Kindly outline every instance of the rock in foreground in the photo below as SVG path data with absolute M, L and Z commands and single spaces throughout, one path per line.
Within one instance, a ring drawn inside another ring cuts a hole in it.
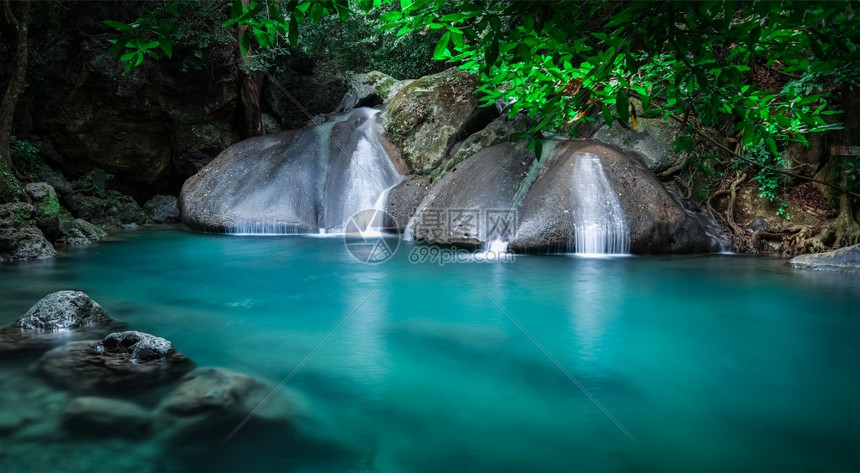
M 43 352 L 52 347 L 76 340 L 90 339 L 103 336 L 107 333 L 123 328 L 125 324 L 110 318 L 103 308 L 86 294 L 79 291 L 66 290 L 55 292 L 46 296 L 34 305 L 11 326 L 0 328 L 0 354 L 24 354 L 34 352 Z
M 50 331 L 81 328 L 85 326 L 102 325 L 108 324 L 111 320 L 103 308 L 86 294 L 80 291 L 65 290 L 52 293 L 46 296 L 34 305 L 27 313 L 23 315 L 15 322 L 14 326 L 26 329 Z
M 39 361 L 39 370 L 51 381 L 75 390 L 84 392 L 101 390 L 122 391 L 131 391 L 167 383 L 180 377 L 193 368 L 193 363 L 184 355 L 178 352 L 168 340 L 148 334 L 134 331 L 111 333 L 101 341 L 84 341 L 72 342 L 53 349 L 44 354 Z

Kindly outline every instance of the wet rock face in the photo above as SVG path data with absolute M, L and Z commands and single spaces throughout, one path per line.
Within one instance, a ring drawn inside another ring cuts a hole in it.
M 84 293 L 80 291 L 58 291 L 46 296 L 38 302 L 26 313 L 17 319 L 13 326 L 33 330 L 53 331 L 65 329 L 77 329 L 85 326 L 106 325 L 111 322 L 111 319 L 101 306 Z
M 389 193 L 385 211 L 391 220 L 390 226 L 396 228 L 398 232 L 402 233 L 408 224 L 410 219 L 416 212 L 421 202 L 426 196 L 430 189 L 430 178 L 426 177 L 415 177 L 414 176 L 405 180 L 393 188 Z
M 325 61 L 314 64 L 300 54 L 284 56 L 278 60 L 278 71 L 271 80 L 266 81 L 262 89 L 262 98 L 271 113 L 285 129 L 295 129 L 303 127 L 313 116 L 331 112 L 337 109 L 348 89 L 348 79 L 335 63 Z M 296 107 L 295 97 L 299 97 L 303 108 Z
M 110 334 L 101 341 L 84 341 L 72 342 L 53 349 L 44 354 L 39 361 L 39 371 L 52 382 L 80 392 L 90 392 L 100 390 L 123 392 L 164 384 L 180 377 L 193 368 L 193 363 L 184 355 L 176 351 L 172 344 L 165 339 L 140 332 L 129 331 Z
M 544 155 L 538 163 L 533 163 L 532 153 L 510 144 L 496 145 L 477 153 L 459 165 L 435 185 L 420 206 L 415 218 L 414 237 L 433 243 L 448 243 L 475 245 L 491 242 L 503 229 L 481 212 L 509 209 L 512 217 L 503 222 L 496 218 L 496 223 L 512 224 L 516 231 L 507 233 L 510 250 L 523 252 L 571 252 L 574 235 L 574 216 L 578 203 L 573 187 L 574 164 L 584 156 L 598 160 L 610 187 L 617 196 L 629 233 L 631 253 L 684 253 L 718 251 L 721 247 L 704 220 L 686 211 L 665 189 L 647 168 L 634 157 L 613 146 L 589 140 L 559 140 L 545 143 Z M 459 211 L 471 209 L 477 213 L 470 221 L 442 218 L 431 218 L 430 212 L 448 211 L 452 209 Z
M 513 236 L 513 231 L 506 224 L 514 198 L 534 157 L 532 152 L 514 144 L 504 143 L 478 152 L 445 175 L 420 204 L 412 226 L 413 238 L 430 242 L 473 246 L 499 239 L 508 240 Z
M 412 171 L 418 174 L 426 174 L 441 164 L 454 144 L 470 134 L 469 126 L 476 113 L 477 97 L 474 92 L 477 87 L 477 79 L 465 72 L 453 68 L 441 73 L 421 78 L 404 87 L 390 102 L 383 114 L 387 134 L 390 140 L 401 152 L 402 156 Z

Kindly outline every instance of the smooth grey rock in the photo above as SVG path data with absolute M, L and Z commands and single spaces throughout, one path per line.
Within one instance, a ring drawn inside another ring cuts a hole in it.
M 354 181 L 370 176 L 379 194 L 403 180 L 379 139 L 378 113 L 374 110 L 363 108 L 339 116 L 332 122 L 317 127 L 286 131 L 245 140 L 227 149 L 211 163 L 184 183 L 179 199 L 183 223 L 194 228 L 217 232 L 255 231 L 259 234 L 261 228 L 270 233 L 317 233 L 320 228 L 330 229 L 340 227 L 356 210 L 347 209 L 343 193 Z M 372 171 L 353 167 L 358 146 L 362 146 L 360 152 L 373 157 Z
M 393 188 L 389 193 L 385 210 L 391 221 L 386 223 L 386 226 L 396 228 L 399 233 L 403 233 L 412 216 L 415 215 L 419 205 L 429 192 L 431 187 L 431 181 L 429 177 L 421 177 L 411 176 Z
M 795 268 L 815 270 L 833 270 L 860 271 L 860 244 L 850 246 L 841 248 L 823 253 L 799 255 L 790 260 L 790 264 Z
M 174 380 L 193 369 L 193 363 L 184 355 L 175 350 L 170 342 L 162 338 L 139 332 L 122 332 L 109 335 L 100 341 L 84 341 L 72 342 L 49 351 L 42 356 L 38 363 L 39 371 L 51 381 L 79 392 L 88 392 L 106 390 L 117 392 L 135 391 L 144 388 L 164 384 Z
M 411 228 L 412 236 L 416 239 L 436 243 L 474 246 L 500 238 L 508 241 L 512 239 L 515 219 L 511 220 L 514 198 L 526 173 L 534 159 L 533 153 L 523 147 L 508 143 L 503 143 L 478 152 L 449 172 L 432 188 L 427 196 L 419 205 Z
M 413 237 L 427 242 L 475 246 L 487 243 L 499 238 L 509 242 L 510 250 L 522 252 L 571 252 L 574 242 L 573 222 L 576 196 L 572 188 L 573 166 L 576 160 L 586 152 L 598 157 L 611 188 L 617 194 L 630 233 L 631 253 L 683 253 L 717 251 L 721 249 L 719 232 L 701 217 L 687 211 L 671 196 L 647 168 L 635 157 L 613 146 L 590 140 L 550 140 L 545 142 L 541 161 L 535 162 L 532 152 L 510 143 L 499 144 L 486 149 L 465 160 L 438 182 L 420 205 L 414 220 Z
M 142 436 L 148 433 L 152 420 L 149 411 L 136 404 L 118 399 L 90 396 L 85 396 L 74 399 L 66 406 L 61 415 L 61 420 L 64 427 L 70 431 L 101 435 L 110 434 L 111 436 L 132 437 Z
M 33 330 L 54 331 L 68 329 L 77 329 L 85 326 L 108 325 L 112 320 L 101 306 L 86 294 L 80 291 L 65 290 L 52 293 L 44 297 L 13 323 L 15 327 Z

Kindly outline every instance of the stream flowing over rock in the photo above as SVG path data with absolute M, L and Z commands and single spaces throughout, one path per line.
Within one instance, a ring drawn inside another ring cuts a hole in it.
M 495 240 L 507 241 L 511 250 L 522 252 L 579 252 L 586 226 L 601 235 L 618 235 L 622 242 L 617 244 L 608 243 L 608 248 L 624 248 L 614 253 L 684 253 L 718 251 L 722 249 L 717 230 L 701 217 L 686 210 L 636 157 L 613 146 L 590 140 L 553 140 L 546 143 L 541 160 L 534 162 L 532 154 L 521 146 L 501 144 L 486 149 L 472 156 L 450 172 L 430 191 L 407 229 L 409 236 L 432 243 L 446 243 L 471 246 L 487 245 Z M 597 188 L 582 192 L 582 187 L 598 178 L 606 182 Z M 588 205 L 603 205 L 610 200 L 614 209 L 599 207 L 595 210 Z M 590 163 L 582 166 L 583 159 Z M 606 221 L 604 225 L 594 219 Z
M 403 180 L 379 138 L 379 126 L 376 120 L 377 112 L 366 107 L 314 127 L 294 130 L 246 140 L 227 149 L 211 163 L 185 183 L 179 199 L 183 222 L 191 227 L 208 231 L 242 234 L 265 234 L 341 232 L 346 220 L 361 210 L 374 208 L 384 210 L 387 191 Z

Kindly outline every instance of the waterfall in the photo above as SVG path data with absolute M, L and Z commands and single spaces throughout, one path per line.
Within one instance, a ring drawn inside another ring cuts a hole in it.
M 629 232 L 619 200 L 606 178 L 600 159 L 595 154 L 586 152 L 578 156 L 573 167 L 572 186 L 575 253 L 582 254 L 627 254 L 630 250 L 630 239 Z
M 270 158 L 246 161 L 246 172 L 241 178 L 246 185 L 237 188 L 235 194 L 225 201 L 226 215 L 233 224 L 227 227 L 226 233 L 246 235 L 299 234 L 315 233 L 343 233 L 346 221 L 358 212 L 368 209 L 384 210 L 388 193 L 402 179 L 378 138 L 377 110 L 362 108 L 319 125 L 299 131 L 292 141 L 263 138 L 262 153 Z
M 374 118 L 378 111 L 366 108 L 357 110 L 350 118 L 355 127 L 349 137 L 344 140 L 349 146 L 342 146 L 336 135 L 331 136 L 334 145 L 332 160 L 325 192 L 322 228 L 328 233 L 342 233 L 346 221 L 360 211 L 371 209 L 384 211 L 388 193 L 395 186 L 402 181 L 402 177 L 398 172 L 379 141 L 375 130 L 376 124 Z

